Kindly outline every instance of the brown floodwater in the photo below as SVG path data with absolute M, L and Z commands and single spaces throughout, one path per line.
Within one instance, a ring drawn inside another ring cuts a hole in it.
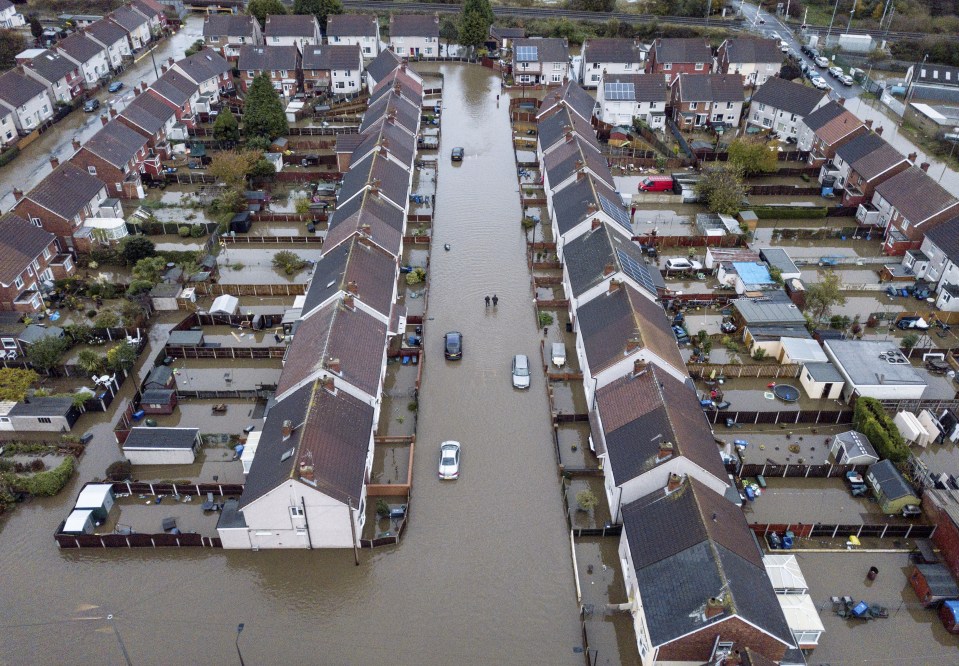
M 444 65 L 445 90 L 432 271 L 416 453 L 410 524 L 399 547 L 361 552 L 358 567 L 349 551 L 247 552 L 196 549 L 60 551 L 51 537 L 82 485 L 120 455 L 107 422 L 93 428 L 96 437 L 81 462 L 78 478 L 57 497 L 22 505 L 0 523 L 0 652 L 16 663 L 98 664 L 238 663 L 234 642 L 238 622 L 246 625 L 239 642 L 246 664 L 448 663 L 581 664 L 584 657 L 573 650 L 581 643 L 568 537 L 553 452 L 544 377 L 536 371 L 530 392 L 513 391 L 509 375 L 510 355 L 521 352 L 537 359 L 540 331 L 535 325 L 520 226 L 520 208 L 505 97 L 497 109 L 498 81 L 489 69 Z M 456 483 L 438 483 L 435 471 L 438 444 L 448 438 L 463 443 L 463 475 Z M 455 328 L 465 334 L 465 358 L 451 364 L 442 358 L 442 333 Z M 451 166 L 447 156 L 454 145 L 466 148 L 465 162 Z M 488 291 L 499 294 L 499 308 L 486 310 L 482 299 Z M 162 345 L 162 334 L 150 335 L 153 354 Z

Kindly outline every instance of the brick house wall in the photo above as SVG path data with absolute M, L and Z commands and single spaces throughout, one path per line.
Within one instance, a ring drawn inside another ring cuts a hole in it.
M 936 525 L 936 530 L 932 537 L 932 541 L 940 551 L 940 558 L 949 568 L 955 578 L 959 580 L 959 528 L 942 509 L 938 509 L 938 517 L 935 521 Z
M 681 73 L 697 74 L 709 74 L 711 69 L 709 63 L 658 63 L 655 56 L 655 49 L 650 49 L 650 58 L 649 73 L 653 73 L 660 74 L 664 76 L 669 75 L 669 79 L 666 81 L 667 85 L 671 84 L 674 79 Z
M 21 198 L 10 211 L 35 224 L 35 220 L 40 220 L 40 225 L 44 230 L 54 234 L 62 247 L 72 247 L 72 236 L 75 230 L 81 226 L 86 216 L 85 211 L 81 212 L 81 221 L 77 224 L 56 214 L 27 198 Z
M 316 88 L 331 88 L 331 81 L 330 70 L 307 70 L 303 69 L 303 87 L 304 91 L 310 91 Z
M 37 312 L 42 306 L 41 302 L 35 308 L 30 302 L 17 304 L 13 303 L 24 290 L 37 289 L 41 281 L 48 279 L 54 280 L 66 277 L 73 272 L 73 264 L 69 263 L 69 270 L 63 264 L 55 267 L 50 264 L 59 253 L 59 249 L 56 238 L 46 248 L 46 256 L 42 253 L 35 259 L 37 267 L 33 266 L 31 262 L 23 266 L 20 275 L 23 284 L 17 288 L 15 283 L 6 288 L 0 285 L 0 310 L 16 311 L 28 313 Z
M 876 178 L 871 182 L 865 181 L 860 174 L 853 169 L 850 170 L 847 180 L 847 189 L 842 200 L 842 206 L 858 206 L 859 204 L 871 201 L 875 188 L 880 184 L 895 175 L 908 169 L 910 165 L 904 162 L 890 169 Z M 849 193 L 848 188 L 850 186 L 854 187 L 863 193 L 854 195 Z
M 71 162 L 85 169 L 90 173 L 97 176 L 106 186 L 108 196 L 129 199 L 139 198 L 137 192 L 138 188 L 142 189 L 138 170 L 129 165 L 127 174 L 85 148 L 81 148 L 71 159 Z M 128 173 L 135 173 L 136 177 L 126 181 Z M 141 158 L 145 157 L 140 150 Z
M 787 646 L 780 641 L 734 616 L 660 647 L 657 656 L 657 662 L 692 662 L 705 663 L 710 657 L 717 642 L 734 642 L 734 649 L 743 650 L 748 647 L 777 663 L 783 659 Z
M 815 134 L 808 159 L 808 163 L 812 166 L 820 166 L 834 157 L 838 148 L 844 145 L 857 137 L 870 131 L 866 126 L 861 125 L 853 131 L 829 145 Z

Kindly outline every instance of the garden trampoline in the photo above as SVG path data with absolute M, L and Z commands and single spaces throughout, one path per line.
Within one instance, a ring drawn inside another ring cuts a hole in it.
M 785 402 L 796 402 L 799 400 L 800 394 L 799 390 L 794 386 L 783 384 L 777 384 L 772 390 L 776 397 Z

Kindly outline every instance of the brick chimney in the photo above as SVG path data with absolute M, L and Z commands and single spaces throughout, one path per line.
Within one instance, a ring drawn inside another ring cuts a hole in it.
M 109 110 L 109 114 L 111 118 L 113 118 L 117 117 L 118 113 L 116 109 L 112 107 Z
M 337 374 L 341 374 L 341 363 L 339 358 L 330 357 L 326 360 L 325 365 L 326 369 L 333 373 Z
M 148 85 L 145 81 L 141 81 L 140 86 L 142 92 L 146 92 L 147 88 L 148 90 Z
M 581 160 L 576 160 L 574 164 L 574 169 L 578 172 L 582 170 L 584 166 L 584 162 Z
M 611 262 L 605 265 L 603 271 L 603 276 L 606 277 L 613 274 L 616 269 L 616 265 Z
M 836 100 L 836 102 L 837 104 L 844 107 L 845 103 L 845 98 L 841 97 Z
M 682 485 L 683 481 L 683 477 L 677 474 L 674 473 L 670 474 L 666 488 L 666 493 L 668 494 L 674 492 L 679 489 Z
M 380 192 L 381 181 L 375 178 L 370 181 L 370 193 L 374 196 L 379 196 Z
M 101 114 L 100 117 L 101 122 L 103 126 L 107 125 L 109 121 L 108 115 L 106 114 Z
M 568 144 L 569 143 L 573 141 L 573 135 L 572 131 L 568 131 L 565 135 L 565 140 Z
M 876 128 L 875 132 L 877 136 L 881 136 L 882 135 L 884 131 L 884 126 L 880 126 Z
M 308 483 L 313 484 L 315 483 L 314 467 L 304 461 L 300 463 L 299 474 L 300 479 Z
M 19 201 L 23 199 L 24 197 L 24 193 L 21 189 L 17 188 L 13 188 L 13 194 L 15 198 L 15 201 Z
M 175 61 L 173 57 L 168 57 L 168 65 L 172 67 L 175 63 Z
M 583 180 L 587 177 L 585 171 L 579 170 L 576 173 L 576 181 L 578 182 Z
M 915 163 L 916 160 L 918 156 L 916 152 L 912 152 L 914 153 L 910 153 L 907 157 L 908 161 Z
M 72 140 L 72 146 L 74 150 L 75 151 L 79 151 L 82 145 L 80 141 L 76 136 Z
M 718 616 L 724 613 L 725 607 L 723 600 L 716 597 L 711 597 L 706 601 L 705 616 L 707 620 Z
M 872 129 L 873 124 L 873 120 L 872 119 L 868 119 L 864 121 L 865 126 L 869 129 Z
M 666 441 L 661 441 L 659 445 L 659 449 L 657 457 L 657 461 L 661 462 L 667 460 L 673 456 L 674 452 L 674 446 L 672 442 Z
M 924 172 L 928 172 L 929 166 L 930 168 L 930 163 L 926 162 L 924 162 L 920 164 L 919 168 Z
M 293 429 L 292 420 L 284 420 L 282 423 L 281 432 L 283 440 L 288 439 L 292 435 Z
M 641 337 L 634 334 L 627 341 L 625 350 L 626 354 L 628 354 L 635 351 L 643 346 L 643 342 Z
M 595 203 L 596 202 L 589 202 L 587 205 L 587 214 L 589 215 L 593 214 L 597 212 L 597 207 Z
M 615 279 L 611 279 L 608 286 L 608 293 L 613 293 L 619 290 L 622 285 L 621 281 Z
M 49 161 L 52 168 L 55 169 L 59 166 L 59 159 L 54 155 L 49 156 Z
M 371 233 L 371 229 L 370 224 L 366 223 L 361 225 L 359 229 L 361 235 L 366 237 L 370 237 Z
M 135 86 L 134 85 L 133 90 L 135 97 L 139 95 L 140 94 L 140 90 L 139 87 Z
M 325 376 L 321 381 L 321 387 L 326 391 L 331 394 L 335 395 L 336 393 L 335 383 L 333 378 L 329 376 Z
M 355 305 L 354 298 L 353 294 L 348 293 L 342 298 L 342 303 L 345 308 L 349 310 L 355 310 Z
M 347 283 L 346 290 L 347 292 L 354 295 L 358 294 L 358 286 L 356 281 L 350 281 Z
M 167 65 L 163 64 L 160 67 L 161 72 L 165 74 L 166 73 L 168 69 Z
M 601 220 L 598 218 L 593 218 L 591 222 L 591 230 L 595 230 L 599 228 L 602 224 Z

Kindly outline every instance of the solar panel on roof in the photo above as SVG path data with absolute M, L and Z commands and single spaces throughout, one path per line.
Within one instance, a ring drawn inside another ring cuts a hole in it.
M 534 46 L 530 46 L 516 46 L 516 55 L 517 61 L 524 62 L 534 62 L 538 60 L 538 47 Z
M 613 202 L 603 195 L 599 194 L 600 203 L 603 210 L 615 221 L 628 230 L 632 231 L 632 226 L 630 220 L 629 215 L 623 206 Z
M 605 90 L 607 99 L 612 101 L 623 100 L 630 100 L 635 99 L 635 88 L 633 83 L 619 82 L 606 83 Z
M 621 248 L 617 248 L 616 253 L 620 264 L 624 272 L 641 286 L 653 294 L 657 293 L 656 287 L 651 275 L 646 265 L 639 262 L 628 254 Z

